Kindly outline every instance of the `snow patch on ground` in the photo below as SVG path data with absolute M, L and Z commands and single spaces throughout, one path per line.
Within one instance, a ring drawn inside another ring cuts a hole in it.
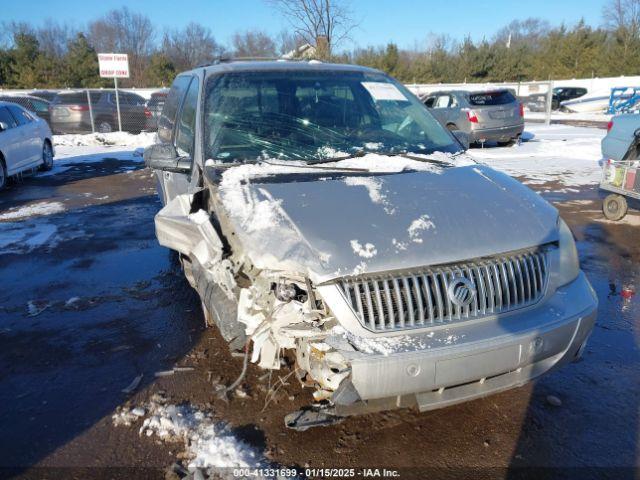
M 549 182 L 558 182 L 566 187 L 572 187 L 598 184 L 601 176 L 601 153 L 600 142 L 607 132 L 601 129 L 553 125 L 543 125 L 527 124 L 525 134 L 533 137 L 528 141 L 506 148 L 489 147 L 472 149 L 468 153 L 477 160 L 495 169 L 515 177 L 524 177 L 525 184 L 543 184 Z
M 0 255 L 12 253 L 27 253 L 32 251 L 37 248 L 54 248 L 58 243 L 59 239 L 57 234 L 58 230 L 55 225 L 45 222 L 41 222 L 30 224 L 21 223 L 0 223 Z
M 201 410 L 189 404 L 176 405 L 152 402 L 132 409 L 122 408 L 111 417 L 115 426 L 127 426 L 140 424 L 139 434 L 150 437 L 154 436 L 165 442 L 183 442 L 189 470 L 199 468 L 206 469 L 209 475 L 217 474 L 225 477 L 230 472 L 216 471 L 219 469 L 237 467 L 243 468 L 267 466 L 262 452 L 236 437 L 225 423 L 215 421 L 211 412 Z
M 63 204 L 59 202 L 39 202 L 29 205 L 12 209 L 5 213 L 0 214 L 0 221 L 5 220 L 13 220 L 28 217 L 49 215 L 62 212 L 66 209 Z
M 142 132 L 139 134 L 134 134 L 126 132 L 114 132 L 110 133 L 76 134 L 53 135 L 54 147 L 63 146 L 112 146 L 145 147 L 152 144 L 157 143 L 157 134 L 154 132 Z

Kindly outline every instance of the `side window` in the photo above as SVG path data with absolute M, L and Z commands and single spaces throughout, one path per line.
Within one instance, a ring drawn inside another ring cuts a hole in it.
M 0 122 L 1 122 L 7 125 L 9 129 L 12 128 L 16 127 L 16 122 L 13 117 L 9 111 L 6 107 L 0 107 Z
M 429 108 L 433 108 L 434 106 L 435 97 L 433 96 L 429 96 L 431 97 L 427 97 L 424 101 L 425 106 Z
M 199 93 L 198 79 L 194 78 L 192 81 L 183 104 L 177 128 L 176 139 L 176 147 L 191 156 L 193 153 L 196 123 L 196 115 L 198 103 L 198 91 Z
M 434 108 L 448 108 L 450 101 L 450 99 L 449 95 L 439 95 L 435 103 Z
M 33 106 L 34 111 L 37 113 L 47 113 L 48 111 L 48 106 L 45 102 L 37 100 L 32 100 L 31 102 Z
M 172 141 L 172 134 L 174 125 L 176 120 L 176 116 L 192 77 L 188 76 L 178 76 L 174 81 L 168 95 L 160 117 L 158 120 L 158 136 L 162 142 L 168 143 Z
M 14 106 L 8 106 L 8 108 L 15 119 L 18 125 L 21 126 L 31 122 L 33 119 L 23 110 L 18 107 Z

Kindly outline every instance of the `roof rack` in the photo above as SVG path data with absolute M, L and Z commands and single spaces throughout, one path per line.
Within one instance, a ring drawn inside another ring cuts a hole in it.
M 289 61 L 288 59 L 280 57 L 218 57 L 209 62 L 205 62 L 200 64 L 195 67 L 196 68 L 208 67 L 212 65 L 219 65 L 220 63 L 243 62 L 272 62 L 280 60 L 281 61 Z

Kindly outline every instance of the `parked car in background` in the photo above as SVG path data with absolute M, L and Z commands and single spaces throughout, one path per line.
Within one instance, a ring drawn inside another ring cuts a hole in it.
M 158 123 L 159 143 L 144 150 L 145 164 L 154 170 L 163 207 L 154 218 L 159 244 L 177 251 L 186 277 L 200 296 L 207 325 L 216 325 L 232 350 L 241 350 L 263 369 L 281 369 L 284 358 L 295 359 L 295 372 L 302 385 L 313 389 L 314 404 L 285 417 L 286 426 L 302 430 L 353 415 L 398 408 L 414 408 L 425 412 L 519 386 L 581 356 L 596 319 L 597 297 L 580 267 L 573 235 L 554 207 L 515 179 L 471 160 L 456 140 L 403 85 L 380 71 L 359 66 L 313 62 L 228 62 L 181 73 L 174 81 Z M 473 107 L 472 115 L 513 121 L 497 139 L 515 138 L 521 131 L 521 111 L 511 92 L 462 93 L 457 101 Z
M 56 133 L 86 133 L 92 131 L 91 114 L 92 112 L 96 132 L 107 133 L 119 130 L 115 90 L 90 90 L 91 107 L 89 103 L 86 90 L 61 92 L 56 96 L 50 106 L 52 130 Z M 138 133 L 144 129 L 147 119 L 152 115 L 145 105 L 145 99 L 139 95 L 125 91 L 119 91 L 120 109 L 122 125 L 122 130 L 133 133 Z
M 0 101 L 12 102 L 20 105 L 44 120 L 49 124 L 50 118 L 49 108 L 50 102 L 38 97 L 27 95 L 17 95 L 13 96 L 5 95 L 0 95 Z
M 607 126 L 607 134 L 601 142 L 601 149 L 604 159 L 618 161 L 630 159 L 638 159 L 640 151 L 638 151 L 640 138 L 640 114 L 624 114 L 613 117 L 609 122 Z
M 561 102 L 566 101 L 572 100 L 583 96 L 587 94 L 587 89 L 580 87 L 557 87 L 553 89 L 552 100 L 552 110 L 558 110 L 561 106 Z
M 147 118 L 145 126 L 145 130 L 156 131 L 158 126 L 157 122 L 160 115 L 164 106 L 169 89 L 164 89 L 159 91 L 152 93 L 150 99 L 147 101 L 146 106 L 150 113 L 150 116 L 147 116 Z
M 542 112 L 546 111 L 547 95 L 543 93 L 533 94 L 521 98 L 521 102 L 523 103 L 525 110 L 532 112 Z
M 460 130 L 468 134 L 471 143 L 484 143 L 488 141 L 495 141 L 501 146 L 508 145 L 519 139 L 524 129 L 524 111 L 523 106 L 509 89 L 500 89 L 488 91 L 470 91 L 458 90 L 442 91 L 429 94 L 422 99 L 423 103 L 442 125 L 451 130 Z
M 29 95 L 47 100 L 49 102 L 51 102 L 59 92 L 60 91 L 52 90 L 36 90 L 31 92 L 30 91 Z
M 39 168 L 43 170 L 50 170 L 53 165 L 54 151 L 51 131 L 47 123 L 42 119 L 34 115 L 22 107 L 14 103 L 0 101 L 0 190 L 5 187 L 8 178 L 23 172 Z

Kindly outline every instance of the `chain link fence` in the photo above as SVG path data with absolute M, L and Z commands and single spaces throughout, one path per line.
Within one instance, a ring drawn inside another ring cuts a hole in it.
M 0 100 L 17 103 L 49 122 L 53 134 L 67 134 L 106 133 L 120 131 L 137 134 L 143 131 L 157 131 L 157 119 L 162 110 L 168 89 L 119 90 L 109 89 L 75 89 L 71 90 L 28 90 L 0 92 Z

